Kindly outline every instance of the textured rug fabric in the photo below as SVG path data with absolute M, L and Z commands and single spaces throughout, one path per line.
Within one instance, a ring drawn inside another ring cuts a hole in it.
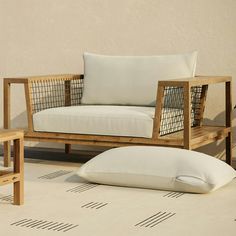
M 12 205 L 12 185 L 0 186 L 0 235 L 15 235 L 19 236 L 36 235 L 59 235 L 108 236 L 133 235 L 137 236 L 154 235 L 170 236 L 197 235 L 209 236 L 221 235 L 234 236 L 236 231 L 236 179 L 228 185 L 210 194 L 193 194 L 141 189 L 109 186 L 86 183 L 80 179 L 75 173 L 78 169 L 80 165 L 79 163 L 72 164 L 63 162 L 32 160 L 25 163 L 25 204 L 22 206 L 16 206 Z

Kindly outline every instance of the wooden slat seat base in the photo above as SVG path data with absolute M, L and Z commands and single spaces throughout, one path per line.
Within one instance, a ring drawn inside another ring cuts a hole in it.
M 210 143 L 224 138 L 228 136 L 228 135 L 231 130 L 231 128 L 222 126 L 200 126 L 191 128 L 191 140 L 190 138 L 191 148 L 193 149 L 206 145 Z M 171 134 L 165 136 L 165 137 L 159 139 L 169 139 L 171 140 L 183 137 L 183 131 L 182 131 Z
M 145 145 L 164 146 L 177 147 L 184 148 L 183 131 L 176 132 L 168 135 L 162 136 L 156 139 L 142 138 L 123 137 L 111 136 L 91 135 L 58 133 L 42 132 L 33 132 L 25 131 L 25 138 L 26 140 L 46 142 L 57 142 L 71 144 L 95 145 L 100 146 L 115 147 L 129 145 Z M 190 142 L 193 149 L 207 144 L 212 142 L 226 137 L 230 131 L 230 129 L 223 126 L 203 126 L 199 127 L 193 127 L 191 130 L 191 138 Z

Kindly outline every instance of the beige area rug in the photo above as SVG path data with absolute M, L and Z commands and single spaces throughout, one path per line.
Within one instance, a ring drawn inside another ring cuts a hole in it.
M 22 206 L 16 206 L 12 205 L 12 186 L 10 185 L 0 187 L 0 236 L 7 236 L 63 235 L 104 236 L 128 236 L 133 235 L 137 236 L 156 235 L 167 236 L 171 235 L 184 236 L 199 235 L 204 236 L 219 235 L 236 236 L 236 180 L 223 188 L 210 194 L 191 194 L 131 188 L 107 186 L 87 183 L 78 178 L 75 173 L 81 164 L 44 161 L 37 160 L 33 161 L 28 160 L 25 164 L 25 204 Z

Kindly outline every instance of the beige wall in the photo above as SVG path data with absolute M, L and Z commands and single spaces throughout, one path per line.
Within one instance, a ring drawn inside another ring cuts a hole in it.
M 82 53 L 86 51 L 104 54 L 135 55 L 147 55 L 186 52 L 198 49 L 199 55 L 197 69 L 197 74 L 212 75 L 231 75 L 236 79 L 236 0 L 230 0 L 143 0 L 7 0 L 0 0 L 0 78 L 27 75 L 34 75 L 56 73 L 78 73 L 83 72 Z M 223 121 L 223 109 L 224 103 L 222 90 L 218 85 L 210 89 L 206 113 L 208 119 L 212 122 Z M 21 87 L 15 87 L 13 91 L 17 99 L 13 100 L 13 107 L 12 112 L 14 126 L 21 126 L 25 124 L 26 120 L 23 91 Z M 222 151 L 222 145 L 218 144 L 211 146 L 211 153 Z M 2 113 L 2 96 L 0 102 L 1 115 Z M 233 100 L 235 104 L 235 82 Z M 2 114 L 0 120 L 0 126 L 2 126 Z M 2 92 L 2 79 L 0 86 Z M 235 111 L 234 113 L 234 126 L 235 122 Z

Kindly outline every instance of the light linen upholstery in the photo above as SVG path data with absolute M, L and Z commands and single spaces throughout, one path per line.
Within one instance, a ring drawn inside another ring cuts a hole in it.
M 201 193 L 207 193 L 215 190 L 230 182 L 232 179 L 236 177 L 236 171 L 230 166 L 224 162 L 214 157 L 198 152 L 175 148 L 159 147 L 137 146 L 116 148 L 104 152 L 98 155 L 83 165 L 78 171 L 78 175 L 89 181 L 103 184 L 133 187 L 156 189 L 188 192 Z
M 80 105 L 82 106 L 77 106 L 54 108 L 44 110 L 34 114 L 33 117 L 34 130 L 37 131 L 82 134 L 107 135 L 120 136 L 140 137 L 151 138 L 153 129 L 153 121 L 155 110 L 155 108 L 151 107 L 125 106 L 94 105 Z M 173 110 L 173 115 L 168 120 L 172 125 L 173 130 L 181 125 L 180 122 L 175 122 L 174 114 L 181 113 L 183 110 L 166 108 L 168 110 L 168 114 L 171 114 L 171 110 Z M 163 126 L 168 126 L 167 121 L 162 122 Z M 162 126 L 161 130 L 162 133 Z
M 107 135 L 140 137 L 145 137 L 150 138 L 152 135 L 154 111 L 155 112 L 153 107 L 118 106 L 105 106 L 101 105 L 97 106 L 89 105 L 76 106 L 55 108 L 53 108 L 41 111 L 33 115 L 34 131 L 56 132 L 82 134 Z
M 105 104 L 128 105 L 153 106 L 155 105 L 158 80 L 165 80 L 181 78 L 192 77 L 195 75 L 196 62 L 197 58 L 197 52 L 192 52 L 192 53 L 172 55 L 150 56 L 111 56 L 99 55 L 88 53 L 84 53 L 84 88 L 82 100 L 82 104 Z

